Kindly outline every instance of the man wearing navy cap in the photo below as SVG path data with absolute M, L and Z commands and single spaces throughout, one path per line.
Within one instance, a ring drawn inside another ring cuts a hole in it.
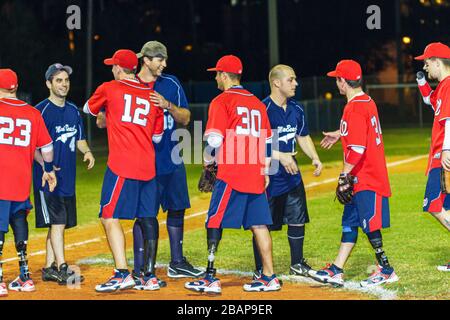
M 70 89 L 70 76 L 74 70 L 69 66 L 65 66 L 59 63 L 55 63 L 48 68 L 45 74 L 46 84 L 50 94 L 48 98 L 38 104 L 36 108 L 40 111 L 46 126 L 54 142 L 54 162 L 57 169 L 56 173 L 59 183 L 57 187 L 53 192 L 49 192 L 48 188 L 41 187 L 40 183 L 43 172 L 42 161 L 37 158 L 33 169 L 34 179 L 34 195 L 36 211 L 36 228 L 48 228 L 46 251 L 46 264 L 42 271 L 42 281 L 54 281 L 60 284 L 66 284 L 68 279 L 73 273 L 68 267 L 64 255 L 64 231 L 77 225 L 76 199 L 75 192 L 76 164 L 76 148 L 84 154 L 84 162 L 88 161 L 88 170 L 94 166 L 95 160 L 86 140 L 83 122 L 77 106 L 66 99 Z

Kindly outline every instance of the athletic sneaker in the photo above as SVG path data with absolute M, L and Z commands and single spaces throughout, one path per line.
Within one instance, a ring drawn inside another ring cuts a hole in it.
M 339 270 L 334 264 L 330 265 L 329 263 L 325 268 L 318 271 L 314 274 L 310 274 L 310 277 L 319 282 L 331 284 L 335 286 L 340 287 L 344 285 L 344 274 L 342 269 Z
M 13 281 L 9 284 L 8 289 L 13 291 L 26 292 L 31 292 L 36 290 L 32 279 L 28 277 L 19 276 Z
M 221 294 L 221 284 L 219 279 L 214 277 L 208 276 L 206 277 L 193 282 L 187 282 L 185 283 L 185 287 L 186 289 L 198 292 L 202 292 L 210 294 Z
M 67 263 L 63 263 L 60 267 L 59 273 L 60 279 L 58 280 L 58 284 L 61 285 L 65 285 L 68 283 L 66 282 L 72 283 L 76 282 L 80 283 L 84 281 L 84 276 L 80 275 L 82 274 L 77 274 L 72 270 L 68 267 Z
M 144 290 L 140 288 L 143 284 L 143 275 L 138 274 L 133 271 L 132 276 L 135 282 L 134 290 Z M 160 288 L 168 287 L 166 281 L 157 278 L 158 284 Z
M 450 260 L 446 265 L 442 265 L 437 267 L 438 270 L 444 272 L 450 272 Z
M 144 276 L 139 278 L 139 284 L 136 284 L 134 287 L 135 290 L 141 290 L 150 291 L 159 290 L 160 288 L 157 277 L 153 274 L 149 276 Z
M 0 285 L 0 297 L 6 297 L 8 294 L 7 287 L 5 282 L 1 282 Z
M 378 266 L 378 269 L 367 279 L 360 282 L 361 287 L 371 287 L 379 285 L 386 283 L 391 283 L 396 282 L 400 279 L 399 278 L 395 273 L 393 268 L 383 268 L 380 266 Z
M 293 275 L 297 275 L 301 276 L 308 277 L 312 274 L 313 275 L 317 272 L 312 269 L 312 268 L 307 262 L 305 259 L 302 259 L 301 262 L 290 266 L 290 274 Z
M 204 273 L 204 272 L 194 267 L 189 263 L 185 257 L 184 256 L 182 261 L 177 263 L 170 263 L 168 269 L 167 275 L 171 278 L 183 278 L 187 277 L 192 278 L 192 277 L 197 278 L 205 274 Z
M 59 275 L 58 269 L 56 263 L 52 263 L 52 265 L 48 268 L 42 268 L 42 279 L 44 282 L 51 281 L 57 282 L 61 280 L 60 273 Z
M 279 281 L 275 274 L 270 277 L 266 276 L 267 275 L 262 274 L 260 278 L 256 280 L 254 280 L 249 284 L 245 284 L 243 287 L 244 291 L 251 292 L 262 292 L 277 291 L 281 289 L 281 286 Z
M 97 292 L 114 292 L 118 290 L 123 290 L 132 288 L 135 286 L 135 282 L 133 278 L 129 272 L 121 272 L 115 269 L 113 275 L 106 283 L 102 284 L 96 286 L 95 289 Z

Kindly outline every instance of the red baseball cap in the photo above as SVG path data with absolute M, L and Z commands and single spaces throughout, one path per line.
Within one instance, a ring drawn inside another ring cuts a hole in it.
M 206 70 L 209 71 L 213 71 L 226 72 L 236 74 L 242 74 L 243 70 L 243 66 L 241 60 L 237 57 L 233 55 L 227 55 L 219 59 L 217 63 L 215 68 L 211 68 Z
M 414 58 L 416 59 L 414 60 L 425 60 L 431 58 L 435 58 L 450 59 L 450 48 L 446 45 L 442 43 L 438 42 L 436 43 L 432 43 L 427 46 L 424 51 L 424 54 Z
M 117 65 L 121 67 L 126 69 L 133 70 L 137 69 L 138 64 L 138 60 L 137 56 L 133 51 L 125 49 L 122 49 L 115 52 L 112 58 L 105 59 L 104 61 L 105 65 Z
M 12 90 L 18 87 L 18 79 L 17 75 L 13 70 L 9 69 L 0 69 L 0 88 L 3 89 Z
M 337 65 L 335 70 L 328 73 L 326 74 L 330 77 L 338 77 L 343 78 L 347 80 L 354 81 L 360 80 L 362 77 L 362 71 L 361 67 L 359 63 L 353 60 L 341 60 Z

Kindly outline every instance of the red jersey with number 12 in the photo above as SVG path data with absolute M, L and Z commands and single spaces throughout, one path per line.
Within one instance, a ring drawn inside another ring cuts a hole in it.
M 450 119 L 450 76 L 442 80 L 432 94 L 430 98 L 435 115 L 432 130 L 431 144 L 428 164 L 427 175 L 431 169 L 442 167 L 441 160 L 441 156 L 445 135 L 445 123 L 447 119 Z
M 217 178 L 229 184 L 232 189 L 245 193 L 260 194 L 264 192 L 265 188 L 264 174 L 266 143 L 272 136 L 272 132 L 265 105 L 251 93 L 239 87 L 226 90 L 212 101 L 209 107 L 209 113 L 205 136 L 212 134 L 220 135 L 223 139 L 223 144 L 216 158 L 218 162 L 218 171 Z
M 351 147 L 360 147 L 365 149 L 363 156 L 359 163 L 353 169 L 351 174 L 356 176 L 356 182 L 353 189 L 355 193 L 368 190 L 373 191 L 382 196 L 386 197 L 390 197 L 391 193 L 385 157 L 383 140 L 377 108 L 375 103 L 369 95 L 363 94 L 355 97 L 349 101 L 344 110 L 340 128 L 341 139 L 344 155 L 344 160 Z
M 0 182 L 0 200 L 4 200 L 20 202 L 25 200 L 29 197 L 31 185 L 31 175 L 34 156 L 36 148 L 41 148 L 51 144 L 52 140 L 45 125 L 44 121 L 39 111 L 21 100 L 4 98 L 0 100 L 0 171 L 1 175 Z
M 109 149 L 108 166 L 116 175 L 125 178 L 146 181 L 155 178 L 155 154 L 152 139 L 152 135 L 163 135 L 163 113 L 161 109 L 154 106 L 150 101 L 150 94 L 154 90 L 134 80 L 113 80 L 98 87 L 94 94 L 87 102 L 90 113 L 96 116 L 104 108 L 106 112 L 106 119 Z

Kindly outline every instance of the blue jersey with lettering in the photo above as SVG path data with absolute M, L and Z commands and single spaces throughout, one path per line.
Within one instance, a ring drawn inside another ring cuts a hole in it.
M 292 99 L 287 99 L 287 104 L 286 111 L 275 103 L 269 96 L 262 101 L 267 107 L 267 111 L 274 137 L 278 136 L 278 142 L 273 141 L 273 149 L 282 152 L 295 152 L 296 146 L 296 136 L 308 136 L 309 132 L 302 106 Z M 274 175 L 270 175 L 270 183 L 267 192 L 269 197 L 277 196 L 288 192 L 298 186 L 301 182 L 301 177 L 300 173 L 293 175 L 287 173 L 284 167 L 276 160 L 272 160 L 279 168 L 278 172 Z
M 76 162 L 76 157 L 77 141 L 86 139 L 84 130 L 83 121 L 76 105 L 67 101 L 63 107 L 57 106 L 47 99 L 35 106 L 41 113 L 49 133 L 53 140 L 54 156 L 54 165 L 61 170 L 56 171 L 57 181 L 57 186 L 52 194 L 64 197 L 73 196 L 75 192 Z M 41 166 L 35 160 L 33 172 L 34 188 L 48 192 L 48 185 L 44 190 L 41 186 L 41 182 L 43 171 Z
M 173 163 L 171 156 L 172 152 L 175 154 L 179 154 L 178 141 L 171 141 L 172 134 L 176 128 L 176 123 L 174 119 L 168 111 L 164 109 L 164 133 L 161 142 L 155 145 L 154 143 L 156 155 L 156 172 L 157 176 L 171 173 L 175 171 L 179 166 L 183 164 L 181 157 L 177 157 L 178 163 Z M 153 89 L 174 105 L 179 107 L 188 109 L 189 108 L 187 99 L 184 91 L 179 81 L 174 75 L 163 74 L 159 76 L 154 84 Z

